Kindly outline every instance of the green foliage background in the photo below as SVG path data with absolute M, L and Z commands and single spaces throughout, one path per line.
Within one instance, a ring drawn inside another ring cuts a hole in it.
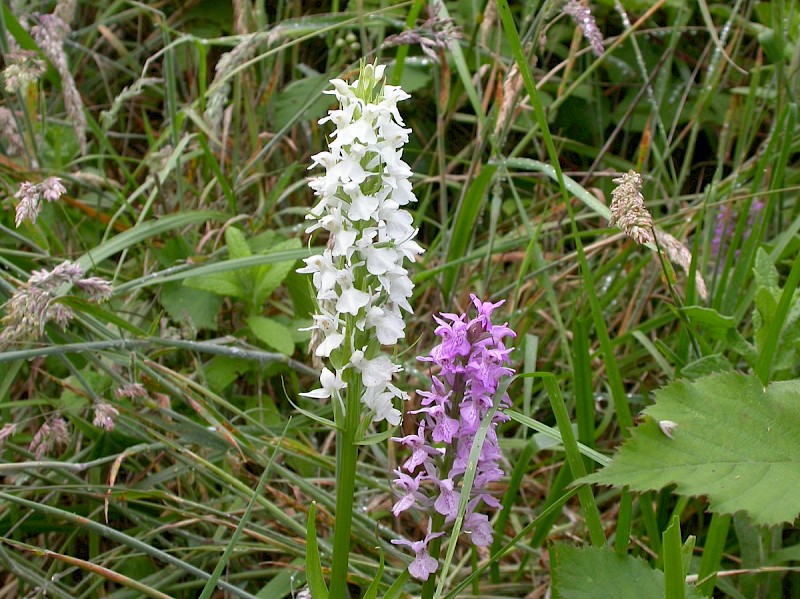
M 0 295 L 9 299 L 33 273 L 70 259 L 114 284 L 112 299 L 99 305 L 66 288 L 58 299 L 76 313 L 66 330 L 49 323 L 40 336 L 0 347 L 0 425 L 18 425 L 0 444 L 0 586 L 8 596 L 141 597 L 291 597 L 304 587 L 309 510 L 314 503 L 322 574 L 327 575 L 335 487 L 329 405 L 301 397 L 317 380 L 304 328 L 315 308 L 308 280 L 293 269 L 326 241 L 306 236 L 304 214 L 314 199 L 304 180 L 311 156 L 325 148 L 328 129 L 316 122 L 331 106 L 328 79 L 353 76 L 362 57 L 389 65 L 386 73 L 414 96 L 400 108 L 413 133 L 403 157 L 414 169 L 415 219 L 426 254 L 415 270 L 415 313 L 408 321 L 403 388 L 424 389 L 430 375 L 413 359 L 434 343 L 432 314 L 464 310 L 472 293 L 504 304 L 504 316 L 519 334 L 514 360 L 522 376 L 511 387 L 513 419 L 500 430 L 508 477 L 494 489 L 505 507 L 494 517 L 495 543 L 489 551 L 453 550 L 441 597 L 582 597 L 605 588 L 634 593 L 629 576 L 668 596 L 799 597 L 796 458 L 800 421 L 797 411 L 800 222 L 797 114 L 800 8 L 795 0 L 684 3 L 601 0 L 588 2 L 604 40 L 604 55 L 595 56 L 560 2 L 448 1 L 438 6 L 461 34 L 433 60 L 417 44 L 394 46 L 386 39 L 412 26 L 419 42 L 442 34 L 417 0 L 83 2 L 3 2 L 0 25 L 3 66 L 22 48 L 45 58 L 30 32 L 40 15 L 58 11 L 70 24 L 63 51 L 86 115 L 86 151 L 64 96 L 69 82 L 49 59 L 42 78 L 21 91 L 0 89 L 4 118 L 0 135 Z M 357 481 L 350 580 L 354 597 L 372 587 L 378 597 L 413 596 L 420 588 L 403 573 L 409 560 L 390 539 L 423 537 L 423 518 L 392 518 L 391 470 L 399 463 L 395 447 L 383 440 L 364 447 Z M 687 274 L 608 226 L 612 179 L 631 168 L 643 174 L 645 202 L 657 224 L 692 251 Z M 44 208 L 36 223 L 13 223 L 19 185 L 60 176 L 69 192 Z M 35 433 L 59 413 L 70 425 L 70 440 L 37 461 L 29 449 Z M 113 431 L 92 424 L 96 404 L 109 403 L 120 412 Z M 704 277 L 709 297 L 699 295 L 694 274 Z M 677 422 L 670 438 L 658 425 Z

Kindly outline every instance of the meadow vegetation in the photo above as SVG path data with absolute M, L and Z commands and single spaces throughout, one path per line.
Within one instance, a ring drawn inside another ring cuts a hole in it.
M 800 76 L 800 5 L 797 1 L 483 0 L 332 0 L 8 1 L 0 6 L 0 202 L 0 597 L 125 598 L 141 597 L 487 598 L 800 597 L 800 291 Z

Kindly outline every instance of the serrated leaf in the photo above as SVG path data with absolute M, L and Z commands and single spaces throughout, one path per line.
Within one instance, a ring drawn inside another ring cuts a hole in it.
M 734 328 L 736 324 L 735 318 L 731 316 L 726 316 L 711 308 L 699 306 L 687 306 L 680 309 L 693 323 L 701 326 L 703 331 L 713 336 L 718 339 L 724 339 L 728 330 Z
M 756 524 L 771 525 L 793 521 L 800 512 L 800 451 L 800 381 L 796 380 L 774 383 L 765 389 L 757 377 L 736 373 L 723 373 L 702 378 L 692 382 L 678 381 L 656 392 L 654 405 L 645 410 L 648 419 L 634 430 L 630 439 L 624 443 L 609 466 L 581 481 L 629 487 L 637 491 L 657 490 L 675 483 L 677 495 L 708 496 L 711 511 L 728 515 L 744 510 Z M 677 423 L 668 436 L 658 427 L 661 420 Z
M 265 317 L 250 317 L 247 321 L 250 329 L 257 338 L 270 347 L 286 355 L 291 355 L 294 350 L 294 342 L 292 332 L 287 327 L 276 321 Z
M 234 227 L 228 227 L 225 232 L 226 245 L 228 250 L 229 258 L 234 259 L 248 257 L 252 255 L 250 248 L 242 232 L 238 229 Z
M 697 379 L 714 373 L 731 371 L 735 370 L 729 360 L 723 355 L 718 353 L 705 356 L 691 362 L 682 368 L 680 372 L 683 377 L 690 379 Z
M 768 253 L 762 247 L 757 250 L 753 269 L 755 281 L 757 287 L 766 288 L 775 293 L 780 293 L 779 280 L 779 274 Z
M 550 551 L 551 559 L 554 563 L 554 578 L 559 596 L 563 599 L 596 599 L 600 597 L 611 597 L 621 599 L 663 598 L 665 594 L 664 573 L 653 569 L 640 559 L 631 556 L 619 557 L 610 548 L 590 547 L 580 548 L 556 542 Z M 686 585 L 686 597 L 694 598 L 701 597 L 693 588 Z

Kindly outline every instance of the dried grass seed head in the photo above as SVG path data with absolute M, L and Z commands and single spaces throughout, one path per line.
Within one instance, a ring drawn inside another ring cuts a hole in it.
M 70 30 L 69 25 L 56 14 L 43 14 L 33 13 L 33 17 L 37 23 L 31 27 L 31 34 L 44 54 L 53 65 L 58 73 L 62 84 L 62 92 L 67 113 L 74 127 L 81 153 L 86 155 L 87 149 L 87 143 L 86 139 L 88 126 L 84 110 L 84 105 L 75 81 L 70 71 L 67 57 L 64 47 L 65 40 Z
M 672 235 L 656 228 L 655 233 L 657 243 L 661 251 L 665 254 L 669 261 L 677 265 L 683 270 L 685 274 L 689 275 L 691 269 L 692 255 L 691 251 L 682 243 Z M 698 296 L 704 301 L 708 299 L 708 294 L 705 282 L 698 269 L 695 272 L 695 284 Z
M 642 179 L 640 174 L 630 169 L 629 172 L 612 181 L 618 185 L 612 192 L 612 200 L 610 208 L 611 214 L 610 225 L 619 227 L 628 236 L 640 244 L 652 243 L 653 220 L 644 203 L 644 198 L 641 193 Z
M 11 110 L 4 107 L 0 107 L 0 138 L 3 142 L 5 147 L 6 153 L 10 155 L 18 155 L 22 153 L 25 147 L 24 142 L 19 131 L 17 120 Z
M 6 66 L 3 72 L 4 84 L 5 88 L 9 93 L 18 92 L 24 92 L 32 82 L 39 80 L 46 70 L 46 63 L 39 56 L 37 52 L 20 49 L 6 54 Z

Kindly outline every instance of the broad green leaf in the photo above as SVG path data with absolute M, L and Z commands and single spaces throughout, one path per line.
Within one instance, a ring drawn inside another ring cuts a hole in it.
M 691 362 L 682 368 L 680 372 L 682 377 L 692 379 L 700 378 L 714 373 L 721 372 L 733 371 L 734 369 L 731 363 L 723 354 L 714 354 L 704 356 Z
M 161 304 L 174 321 L 180 323 L 188 320 L 194 329 L 207 329 L 217 331 L 217 316 L 223 300 L 220 295 L 199 289 L 190 289 L 176 282 L 163 284 L 160 297 Z
M 557 542 L 550 550 L 551 559 L 554 564 L 554 580 L 559 596 L 563 599 L 596 599 L 600 597 L 612 597 L 616 599 L 656 599 L 665 597 L 665 585 L 663 572 L 653 569 L 640 559 L 631 556 L 619 557 L 611 548 L 590 547 L 580 548 Z M 686 597 L 693 598 L 701 597 L 693 588 L 686 585 Z
M 286 355 L 291 355 L 294 350 L 294 343 L 292 333 L 286 326 L 272 319 L 261 317 L 250 317 L 247 321 L 250 329 L 257 338 L 270 347 Z
M 756 286 L 766 288 L 775 293 L 780 293 L 779 278 L 779 274 L 772 261 L 769 255 L 763 248 L 759 248 L 757 252 L 753 269 L 754 271 Z
M 196 289 L 201 289 L 219 295 L 241 298 L 245 296 L 246 292 L 235 272 L 220 272 L 207 274 L 201 277 L 192 277 L 185 280 L 184 285 Z
M 204 370 L 205 379 L 209 386 L 218 391 L 222 391 L 229 385 L 235 381 L 238 377 L 247 372 L 252 368 L 252 363 L 238 358 L 226 356 L 215 356 L 205 365 Z
M 229 257 L 233 259 L 249 257 L 252 253 L 242 232 L 238 229 L 234 227 L 228 227 L 225 232 L 226 245 L 228 250 Z
M 264 302 L 277 288 L 294 268 L 296 260 L 288 260 L 258 267 L 255 272 L 255 283 L 253 302 L 256 307 L 261 306 Z M 298 249 L 302 247 L 300 239 L 290 239 L 275 244 L 270 248 L 269 252 L 278 252 L 288 250 Z
M 624 443 L 608 467 L 582 480 L 586 482 L 625 486 L 637 491 L 657 490 L 675 483 L 677 495 L 708 496 L 711 511 L 728 515 L 744 510 L 756 524 L 771 525 L 793 521 L 800 512 L 800 452 L 800 380 L 773 383 L 765 389 L 756 376 L 723 372 L 690 382 L 678 381 L 656 392 L 655 404 L 645 409 L 646 421 L 635 429 L 630 439 Z M 659 421 L 671 421 L 677 424 L 668 437 L 659 427 Z
M 332 103 L 331 96 L 320 93 L 331 86 L 326 75 L 315 75 L 294 81 L 283 87 L 276 95 L 271 104 L 273 109 L 271 121 L 274 131 L 285 127 L 298 117 L 298 110 L 305 106 L 308 106 L 300 118 L 308 122 L 315 121 L 324 115 Z

